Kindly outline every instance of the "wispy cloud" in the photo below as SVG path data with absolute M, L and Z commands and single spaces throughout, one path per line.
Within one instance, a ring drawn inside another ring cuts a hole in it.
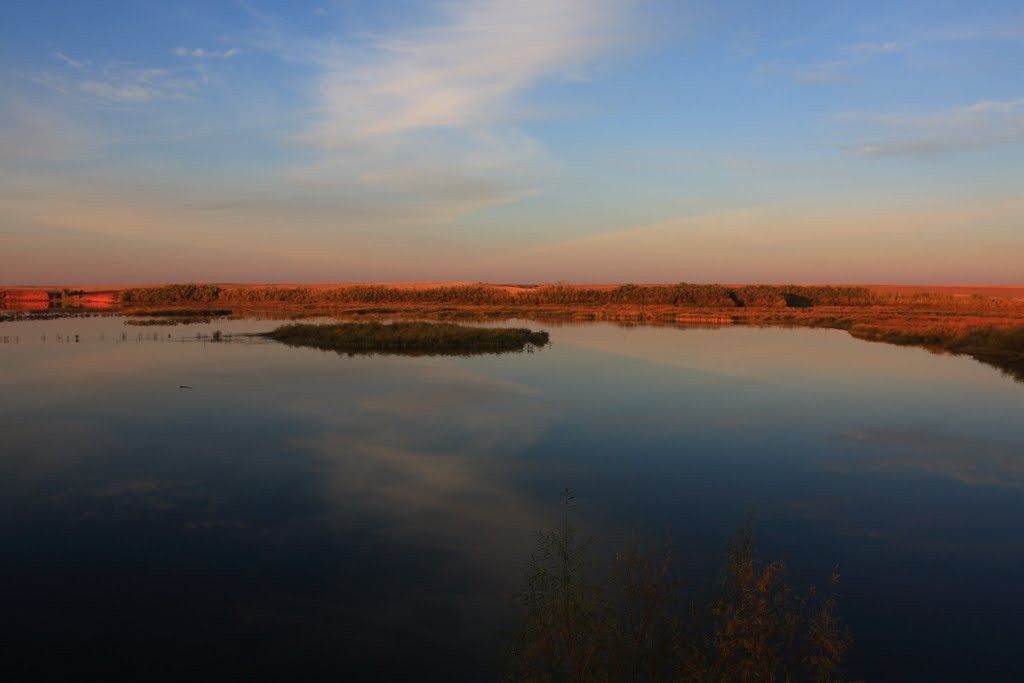
M 894 56 L 907 51 L 912 47 L 912 43 L 904 40 L 889 40 L 878 42 L 858 42 L 830 49 L 816 60 L 799 61 L 792 59 L 783 59 L 762 64 L 759 69 L 762 73 L 795 80 L 810 85 L 829 85 L 852 84 L 857 82 L 857 69 L 876 60 Z M 784 45 L 785 50 L 800 45 L 805 41 L 795 41 Z
M 282 39 L 281 34 L 264 36 L 261 43 L 291 59 L 308 59 L 319 71 L 313 122 L 296 137 L 321 158 L 305 175 L 319 180 L 344 178 L 428 204 L 447 203 L 463 211 L 508 201 L 530 193 L 549 167 L 543 147 L 520 129 L 519 124 L 534 113 L 527 112 L 521 96 L 546 80 L 576 80 L 595 60 L 635 38 L 632 0 L 526 0 L 512 3 L 495 0 L 466 0 L 440 4 L 433 23 L 372 35 L 357 45 L 323 42 L 300 44 Z
M 582 66 L 624 39 L 630 3 L 605 0 L 534 0 L 512 3 L 487 0 L 449 4 L 438 25 L 375 37 L 363 54 L 354 55 L 343 49 L 327 54 L 327 71 L 321 83 L 322 119 L 310 134 L 324 145 L 346 144 L 352 138 L 438 128 L 461 129 L 493 125 L 515 117 L 515 97 L 546 78 L 575 76 Z
M 810 65 L 799 66 L 791 70 L 792 76 L 801 82 L 811 84 L 837 84 L 853 82 L 850 71 L 875 59 L 904 51 L 909 47 L 908 43 L 896 41 L 865 42 L 849 45 L 842 49 L 836 58 Z
M 240 54 L 240 49 L 235 47 L 224 50 L 213 50 L 202 48 L 191 48 L 180 46 L 175 48 L 171 51 L 173 55 L 186 58 L 203 59 L 226 59 L 234 57 Z
M 942 42 L 1009 40 L 1019 40 L 1024 39 L 1024 24 L 1019 23 L 1015 24 L 1011 23 L 1007 25 L 998 25 L 960 26 L 928 31 L 923 34 L 925 39 Z
M 196 91 L 202 82 L 202 75 L 192 72 L 184 73 L 168 69 L 121 67 L 105 70 L 100 76 L 99 80 L 93 79 L 81 81 L 78 85 L 80 91 L 111 103 L 144 102 L 161 99 L 178 99 L 189 96 Z
M 1009 100 L 984 100 L 963 106 L 925 114 L 876 114 L 853 112 L 840 115 L 838 119 L 841 123 L 858 126 L 863 129 L 859 141 L 843 145 L 849 152 L 866 157 L 927 156 L 997 145 L 1024 142 L 1024 98 Z
M 1014 41 L 1024 39 L 1024 25 L 1012 23 L 1004 26 L 961 26 L 941 29 L 924 29 L 911 31 L 898 40 L 869 41 L 849 44 L 828 54 L 828 58 L 813 62 L 801 64 L 790 61 L 780 61 L 762 65 L 761 70 L 765 72 L 793 78 L 800 82 L 815 85 L 849 84 L 857 82 L 854 72 L 860 67 L 874 60 L 910 51 L 914 48 L 948 43 L 971 42 Z
M 793 72 L 793 76 L 800 82 L 811 84 L 833 84 L 850 81 L 849 77 L 843 71 L 851 65 L 851 60 L 834 60 L 809 66 L 798 67 Z
M 157 100 L 180 99 L 193 95 L 206 81 L 205 71 L 199 66 L 168 68 L 146 67 L 131 63 L 116 62 L 99 65 L 87 60 L 72 58 L 60 51 L 54 55 L 66 67 L 60 70 L 50 70 L 25 78 L 62 93 L 89 97 L 107 104 L 137 104 Z
M 87 61 L 74 59 L 59 51 L 55 52 L 56 57 L 73 69 L 82 70 L 91 64 Z
M 854 44 L 847 47 L 846 51 L 855 55 L 869 56 L 894 53 L 904 50 L 908 47 L 907 43 L 895 41 L 889 41 L 885 42 L 867 42 Z

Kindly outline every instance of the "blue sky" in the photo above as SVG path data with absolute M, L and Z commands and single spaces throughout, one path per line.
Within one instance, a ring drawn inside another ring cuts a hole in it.
M 693 3 L 634 0 L 454 0 L 446 2 L 12 2 L 0 7 L 0 282 L 513 280 L 638 281 L 1024 282 L 1024 10 L 1019 3 Z

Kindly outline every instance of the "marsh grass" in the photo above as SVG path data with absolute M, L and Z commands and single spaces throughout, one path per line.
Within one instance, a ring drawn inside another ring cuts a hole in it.
M 300 323 L 285 325 L 262 335 L 288 345 L 309 347 L 349 354 L 446 355 L 465 355 L 527 351 L 547 345 L 550 339 L 547 332 L 536 332 L 523 328 L 493 328 L 464 326 L 450 323 L 414 322 L 380 323 L 376 322 L 358 323 L 348 322 L 332 324 L 306 324 Z
M 173 284 L 157 287 L 128 288 L 120 292 L 119 299 L 123 305 L 160 305 L 190 303 L 211 303 L 216 301 L 222 290 L 219 286 L 195 284 Z

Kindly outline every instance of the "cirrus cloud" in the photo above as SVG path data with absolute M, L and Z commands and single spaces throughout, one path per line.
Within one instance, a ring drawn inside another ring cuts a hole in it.
M 478 196 L 477 207 L 506 202 L 530 192 L 550 167 L 543 148 L 517 125 L 530 116 L 520 99 L 531 89 L 549 80 L 578 78 L 580 70 L 637 37 L 633 0 L 531 0 L 513 3 L 496 0 L 467 0 L 441 5 L 435 23 L 373 35 L 359 45 L 326 43 L 310 46 L 288 45 L 288 54 L 305 54 L 319 69 L 313 122 L 297 138 L 321 156 L 314 173 L 318 178 L 346 178 L 418 198 L 465 201 L 467 193 Z
M 216 58 L 224 59 L 231 58 L 239 55 L 241 51 L 237 48 L 231 48 L 224 50 L 211 50 L 203 48 L 191 48 L 180 46 L 175 48 L 171 51 L 173 55 L 180 57 L 186 57 L 200 59 L 218 59 Z
M 864 157 L 929 156 L 1005 144 L 1024 142 L 1024 97 L 1008 100 L 983 100 L 971 104 L 924 114 L 874 114 L 858 112 L 845 113 L 837 117 L 840 122 L 860 127 L 860 141 L 843 145 L 844 149 Z

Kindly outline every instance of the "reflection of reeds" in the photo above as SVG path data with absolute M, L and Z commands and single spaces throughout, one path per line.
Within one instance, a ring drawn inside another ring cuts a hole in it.
M 131 312 L 130 315 L 142 317 L 169 317 L 173 318 L 180 317 L 221 317 L 230 315 L 232 311 L 228 309 L 184 308 L 178 308 L 174 309 L 146 310 L 135 311 Z
M 230 315 L 232 311 L 225 309 L 179 308 L 181 309 L 166 309 L 133 311 L 128 314 L 134 317 L 125 320 L 125 325 L 140 326 L 168 326 L 198 324 L 204 324 L 212 322 L 216 318 L 220 318 Z
M 1016 379 L 1024 382 L 1024 326 L 997 328 L 980 328 L 936 327 L 909 330 L 896 328 L 885 328 L 867 325 L 855 325 L 849 329 L 852 335 L 862 339 L 900 345 L 922 346 L 926 348 L 971 356 L 978 360 L 997 367 Z
M 579 540 L 568 516 L 573 496 L 565 491 L 563 519 L 554 531 L 540 533 L 529 566 L 522 600 L 526 613 L 513 650 L 512 679 L 536 681 L 717 681 L 834 680 L 843 662 L 851 640 L 839 619 L 834 592 L 797 594 L 787 583 L 784 563 L 758 561 L 751 531 L 742 529 L 731 541 L 725 566 L 709 599 L 702 602 L 684 601 L 673 577 L 670 552 L 645 553 L 635 541 L 617 554 L 609 577 L 602 583 L 589 578 L 587 555 L 589 544 Z M 836 587 L 839 574 L 833 573 L 830 586 Z
M 382 353 L 412 355 L 465 355 L 481 353 L 495 353 L 526 350 L 545 346 L 549 340 L 547 332 L 536 332 L 522 328 L 492 328 L 462 326 L 448 323 L 410 322 L 381 323 L 368 323 L 308 324 L 292 324 L 279 327 L 264 336 L 289 345 L 310 347 L 352 354 Z

